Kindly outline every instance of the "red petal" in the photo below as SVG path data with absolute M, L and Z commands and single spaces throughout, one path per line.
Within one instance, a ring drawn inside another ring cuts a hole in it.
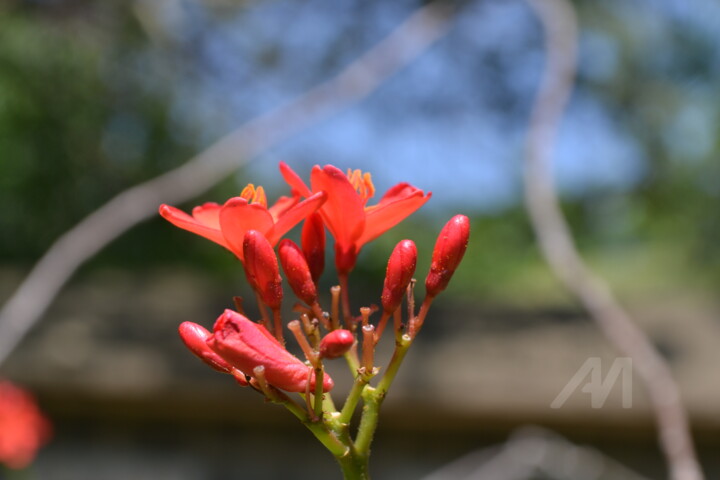
M 286 182 L 290 185 L 291 189 L 295 190 L 298 194 L 304 197 L 309 197 L 313 194 L 303 181 L 286 163 L 280 161 L 279 168 L 281 173 Z
M 395 185 L 386 192 L 377 204 L 367 208 L 370 209 L 374 209 L 384 204 L 412 196 L 418 192 L 424 195 L 423 191 L 406 182 L 402 182 Z
M 427 202 L 431 197 L 431 193 L 425 195 L 423 191 L 416 188 L 408 184 L 398 184 L 387 192 L 378 204 L 372 207 L 366 208 L 366 225 L 362 235 L 357 242 L 358 248 L 363 245 L 373 240 L 389 229 L 393 227 L 401 221 L 413 213 Z
M 176 208 L 168 205 L 162 204 L 159 209 L 160 215 L 174 225 L 178 227 L 196 234 L 208 239 L 226 248 L 232 250 L 219 228 L 214 228 Z
M 268 231 L 266 235 L 270 243 L 274 246 L 280 239 L 287 232 L 301 221 L 317 210 L 327 200 L 327 194 L 324 192 L 318 192 L 289 209 L 282 215 L 279 218 L 272 228 Z
M 203 327 L 193 322 L 186 321 L 180 324 L 179 329 L 179 333 L 183 342 L 190 351 L 204 362 L 214 369 L 224 373 L 230 373 L 233 369 L 227 362 L 207 345 L 207 340 L 213 335 Z
M 344 247 L 352 245 L 360 236 L 365 226 L 365 212 L 362 200 L 343 172 L 334 166 L 328 165 L 322 169 L 318 166 L 314 167 L 311 173 L 311 183 L 314 191 L 326 191 L 329 198 L 320 211 L 327 226 L 335 239 L 336 243 Z
M 203 205 L 194 207 L 192 211 L 192 217 L 202 224 L 214 229 L 220 230 L 219 215 L 221 206 L 213 202 L 208 202 Z
M 255 230 L 265 235 L 273 228 L 273 222 L 272 217 L 264 206 L 257 204 L 248 204 L 246 200 L 240 197 L 233 197 L 224 204 L 220 211 L 220 222 L 222 233 L 231 249 L 242 261 L 243 257 L 243 240 L 245 233 L 249 230 Z
M 272 217 L 275 222 L 288 210 L 297 204 L 300 200 L 300 195 L 295 195 L 291 197 L 285 196 L 281 196 L 268 210 Z

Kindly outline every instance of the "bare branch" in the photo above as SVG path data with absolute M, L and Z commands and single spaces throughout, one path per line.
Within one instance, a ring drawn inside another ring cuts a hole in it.
M 433 2 L 416 11 L 384 39 L 353 62 L 333 78 L 311 89 L 289 104 L 246 123 L 176 169 L 123 192 L 112 199 L 59 238 L 42 257 L 0 311 L 0 365 L 43 314 L 60 290 L 77 268 L 116 238 L 138 223 L 154 215 L 160 203 L 181 203 L 202 193 L 250 159 L 304 129 L 368 96 L 391 76 L 410 63 L 447 32 L 451 24 L 452 16 L 440 2 Z
M 545 32 L 547 58 L 545 71 L 531 116 L 527 142 L 525 177 L 526 206 L 543 254 L 554 272 L 562 282 L 579 300 L 595 320 L 605 335 L 622 354 L 631 357 L 647 389 L 659 430 L 659 440 L 673 480 L 701 480 L 703 476 L 696 457 L 687 417 L 681 401 L 679 390 L 667 365 L 643 331 L 635 325 L 630 316 L 618 302 L 605 282 L 588 268 L 580 256 L 559 205 L 550 166 L 554 141 L 562 115 L 572 89 L 576 67 L 577 39 L 577 22 L 573 8 L 567 0 L 527 0 L 538 16 Z

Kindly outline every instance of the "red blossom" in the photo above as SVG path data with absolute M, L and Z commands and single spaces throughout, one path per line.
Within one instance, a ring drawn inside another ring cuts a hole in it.
M 421 190 L 407 183 L 400 183 L 390 188 L 376 205 L 366 206 L 367 202 L 375 193 L 369 172 L 363 174 L 360 170 L 348 171 L 347 175 L 333 165 L 314 166 L 311 172 L 311 190 L 289 166 L 281 162 L 280 169 L 283 176 L 294 192 L 306 198 L 323 191 L 327 193 L 328 198 L 319 211 L 328 229 L 335 239 L 336 259 L 336 266 L 340 274 L 346 274 L 354 268 L 357 256 L 362 246 L 373 240 L 420 208 L 431 197 L 431 193 L 426 194 Z
M 226 310 L 217 320 L 214 327 L 214 335 L 208 339 L 208 345 L 229 363 L 243 372 L 252 372 L 257 366 L 263 366 L 266 380 L 271 385 L 283 390 L 294 392 L 305 392 L 308 387 L 308 378 L 310 382 L 310 391 L 315 389 L 315 377 L 310 368 L 296 357 L 291 354 L 262 326 L 249 320 L 240 314 L 231 310 Z M 325 374 L 323 378 L 323 392 L 330 391 L 334 385 L 329 375 Z
M 22 469 L 32 462 L 38 449 L 50 439 L 51 427 L 49 422 L 39 409 L 32 395 L 9 382 L 4 381 L 0 383 L 0 462 L 13 469 Z
M 204 237 L 232 251 L 240 260 L 244 260 L 243 249 L 243 237 L 248 230 L 255 230 L 263 234 L 273 246 L 293 227 L 320 207 L 326 199 L 326 194 L 320 192 L 301 201 L 299 196 L 289 197 L 282 197 L 272 206 L 268 208 L 264 190 L 249 184 L 238 197 L 229 198 L 222 206 L 215 203 L 206 203 L 193 209 L 192 216 L 174 207 L 164 204 L 160 206 L 159 213 L 174 225 Z
M 410 240 L 403 240 L 396 245 L 388 261 L 381 300 L 384 311 L 389 314 L 394 312 L 400 304 L 414 273 L 417 259 L 417 250 L 415 244 Z

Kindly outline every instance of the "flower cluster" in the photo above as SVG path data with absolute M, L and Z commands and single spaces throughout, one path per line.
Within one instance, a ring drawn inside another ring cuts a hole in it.
M 370 175 L 359 170 L 344 172 L 331 165 L 312 168 L 309 187 L 287 164 L 280 163 L 280 172 L 291 188 L 291 195 L 280 199 L 269 208 L 263 188 L 250 184 L 241 193 L 223 204 L 207 203 L 194 209 L 191 216 L 167 204 L 160 207 L 160 214 L 174 225 L 204 237 L 230 250 L 242 262 L 247 280 L 256 295 L 261 318 L 255 323 L 243 311 L 242 300 L 236 297 L 235 310 L 228 309 L 216 320 L 212 332 L 194 322 L 183 322 L 179 328 L 180 336 L 192 353 L 216 370 L 233 376 L 240 385 L 252 387 L 271 401 L 282 404 L 302 420 L 315 435 L 337 458 L 346 475 L 366 468 L 368 449 L 377 421 L 377 411 L 406 353 L 422 326 L 433 299 L 446 288 L 466 249 L 469 236 L 469 219 L 459 214 L 446 224 L 438 238 L 425 284 L 426 296 L 417 314 L 414 303 L 414 276 L 418 252 L 413 240 L 404 240 L 398 243 L 390 256 L 380 299 L 381 307 L 362 307 L 354 314 L 351 306 L 348 277 L 355 266 L 362 247 L 409 216 L 428 201 L 432 195 L 406 183 L 395 185 L 374 205 L 366 205 L 375 192 Z M 325 371 L 324 361 L 344 356 L 356 381 L 341 411 L 336 410 L 329 393 L 335 383 Z M 339 286 L 332 287 L 330 309 L 323 309 L 318 291 L 318 281 L 325 267 L 325 228 L 334 238 L 335 263 Z M 396 350 L 377 385 L 370 385 L 381 369 L 375 364 L 375 349 L 392 317 Z M 294 305 L 299 317 L 283 326 L 281 307 L 284 297 L 281 269 L 294 294 L 302 303 Z M 348 431 L 352 415 L 361 399 L 365 405 L 356 440 L 352 441 Z M 303 362 L 285 348 L 285 326 L 290 331 L 305 355 Z M 281 237 L 302 220 L 301 246 Z M 401 305 L 405 297 L 408 303 L 407 318 L 403 319 Z M 286 392 L 301 393 L 302 402 L 298 404 Z M 375 312 L 381 312 L 376 323 L 370 319 Z
M 24 468 L 32 462 L 38 449 L 49 439 L 51 430 L 50 424 L 38 408 L 34 399 L 29 393 L 7 381 L 1 381 L 0 386 L 0 462 L 10 468 L 17 469 Z

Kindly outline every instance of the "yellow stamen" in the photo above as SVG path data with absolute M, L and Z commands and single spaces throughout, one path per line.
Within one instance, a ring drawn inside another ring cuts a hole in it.
M 253 203 L 257 203 L 261 205 L 266 208 L 267 208 L 267 199 L 264 190 L 262 186 L 258 186 L 256 189 L 255 194 L 253 199 Z
M 248 201 L 248 203 L 255 203 L 267 208 L 267 201 L 266 196 L 264 190 L 262 186 L 255 187 L 254 184 L 250 183 L 244 188 L 240 194 L 240 196 Z
M 358 193 L 362 200 L 363 204 L 365 204 L 369 198 L 373 197 L 375 193 L 375 189 L 371 178 L 371 174 L 367 172 L 364 173 L 358 169 L 354 170 L 348 169 L 347 177 L 353 187 Z

